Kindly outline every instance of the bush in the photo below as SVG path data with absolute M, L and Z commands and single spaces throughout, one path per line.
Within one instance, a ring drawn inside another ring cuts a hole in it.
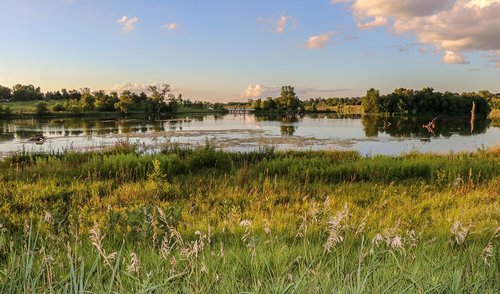
M 52 111 L 57 112 L 65 111 L 66 109 L 62 103 L 57 103 L 52 107 Z
M 40 114 L 45 114 L 49 113 L 48 105 L 47 102 L 43 101 L 41 101 L 36 104 L 36 114 L 42 115 Z

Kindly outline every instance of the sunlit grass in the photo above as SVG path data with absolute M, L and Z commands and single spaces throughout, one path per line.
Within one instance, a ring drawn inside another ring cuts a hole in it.
M 500 200 L 499 154 L 497 150 L 443 155 L 420 154 L 414 153 L 397 157 L 363 157 L 355 152 L 278 152 L 270 148 L 248 153 L 225 153 L 208 143 L 195 149 L 184 149 L 170 145 L 159 155 L 140 155 L 133 146 L 123 144 L 112 149 L 93 153 L 68 152 L 61 154 L 18 154 L 0 163 L 0 293 L 36 292 L 180 292 L 217 293 L 254 292 L 258 293 L 351 292 L 355 293 L 454 292 L 497 293 L 500 288 L 500 257 L 499 252 Z

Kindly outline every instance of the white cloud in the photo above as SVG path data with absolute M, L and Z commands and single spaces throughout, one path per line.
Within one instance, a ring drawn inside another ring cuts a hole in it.
M 446 50 L 443 58 L 443 62 L 449 64 L 467 64 L 470 62 L 467 62 L 462 54 L 447 50 Z
M 263 85 L 257 84 L 253 85 L 249 85 L 245 91 L 239 96 L 242 98 L 252 99 L 255 98 L 261 98 L 271 96 L 276 96 L 280 89 L 277 87 L 267 87 Z
M 419 43 L 432 45 L 439 51 L 444 53 L 444 61 L 450 63 L 466 63 L 463 54 L 470 51 L 493 51 L 500 50 L 500 0 L 331 0 L 332 3 L 349 3 L 358 26 L 363 29 L 382 25 L 385 19 L 395 33 L 410 33 L 415 35 Z
M 329 42 L 330 38 L 333 34 L 333 32 L 328 32 L 326 33 L 310 37 L 306 42 L 305 44 L 306 48 L 311 49 L 320 49 L 325 47 Z
M 140 20 L 136 17 L 130 18 L 127 16 L 123 16 L 116 22 L 122 26 L 122 30 L 125 32 L 130 32 L 136 29 L 136 23 Z
M 171 30 L 175 30 L 177 28 L 177 24 L 175 23 L 169 23 L 160 27 L 163 29 L 165 29 L 171 31 Z
M 279 96 L 281 91 L 281 87 L 275 86 L 266 86 L 259 84 L 249 85 L 245 91 L 240 95 L 241 98 L 252 99 L 258 98 L 275 97 Z M 295 89 L 296 94 L 300 96 L 303 95 L 313 95 L 324 94 L 331 95 L 338 92 L 349 92 L 353 89 L 323 89 L 311 88 L 299 87 Z
M 122 92 L 127 90 L 135 93 L 146 92 L 149 86 L 160 86 L 161 84 L 157 82 L 149 83 L 151 84 L 132 83 L 127 83 L 117 84 L 112 87 L 112 91 Z

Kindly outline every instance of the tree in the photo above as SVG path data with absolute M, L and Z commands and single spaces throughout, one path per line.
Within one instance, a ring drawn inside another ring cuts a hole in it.
M 150 105 L 150 110 L 158 115 L 165 112 L 177 112 L 178 104 L 175 95 L 171 94 L 171 88 L 169 84 L 164 84 L 160 86 L 155 85 L 149 86 L 148 89 L 152 94 L 148 97 L 148 101 Z
M 5 99 L 10 100 L 12 95 L 11 92 L 12 92 L 10 88 L 6 87 L 0 85 L 0 99 Z
M 12 90 L 13 94 L 12 95 L 12 99 L 16 101 L 25 101 L 38 100 L 42 100 L 44 97 L 42 93 L 41 92 L 40 87 L 36 87 L 36 88 L 32 85 L 26 85 L 16 84 L 13 88 Z
M 95 104 L 94 102 L 95 108 L 99 111 L 111 111 L 115 110 L 115 103 L 119 103 L 119 99 L 118 96 L 116 92 L 111 92 L 109 96 L 103 90 L 92 92 L 95 99 Z
M 134 99 L 132 94 L 130 91 L 126 90 L 127 91 L 123 91 L 119 98 L 119 101 L 114 105 L 116 109 L 123 113 L 128 113 L 134 104 Z
M 303 108 L 301 102 L 297 96 L 294 90 L 294 87 L 290 86 L 283 86 L 281 89 L 281 94 L 279 98 L 278 96 L 277 103 L 280 109 L 288 112 L 289 111 L 295 111 L 300 110 Z
M 82 89 L 81 90 L 81 97 L 80 99 L 82 107 L 85 110 L 93 110 L 95 107 L 95 98 L 91 93 L 89 88 L 84 88 Z
M 380 94 L 379 90 L 374 90 L 376 89 L 372 88 L 367 91 L 366 97 L 365 95 L 362 100 L 362 105 L 366 113 L 378 113 L 380 109 L 379 104 L 380 98 Z

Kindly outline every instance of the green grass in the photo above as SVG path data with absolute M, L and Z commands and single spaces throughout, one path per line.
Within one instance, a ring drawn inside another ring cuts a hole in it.
M 15 102 L 3 103 L 0 105 L 7 106 L 11 109 L 11 110 L 13 114 L 32 114 L 36 112 L 36 104 L 41 101 L 17 101 Z M 59 102 L 60 101 L 47 101 L 48 105 L 48 108 L 51 109 L 55 104 Z
M 0 163 L 0 293 L 36 292 L 72 292 L 267 293 L 341 292 L 360 293 L 393 293 L 438 292 L 497 293 L 500 289 L 500 265 L 499 240 L 500 152 L 496 150 L 444 155 L 412 154 L 395 157 L 384 156 L 365 158 L 354 152 L 278 152 L 270 148 L 248 153 L 228 153 L 217 150 L 208 144 L 195 149 L 184 149 L 168 145 L 161 154 L 143 155 L 127 144 L 96 153 L 18 154 Z

